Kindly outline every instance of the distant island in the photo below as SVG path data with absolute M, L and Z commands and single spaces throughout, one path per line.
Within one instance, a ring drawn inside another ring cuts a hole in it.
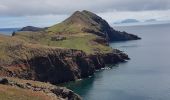
M 32 26 L 28 26 L 23 28 L 18 32 L 14 32 L 12 36 L 8 36 L 0 35 L 0 46 L 1 44 L 0 53 L 0 76 L 5 78 L 0 79 L 1 88 L 6 88 L 10 91 L 12 85 L 12 90 L 17 91 L 18 95 L 24 93 L 25 95 L 36 94 L 31 98 L 36 98 L 37 91 L 41 93 L 40 95 L 45 97 L 39 100 L 47 100 L 47 95 L 50 93 L 50 97 L 49 94 L 48 97 L 56 98 L 52 100 L 60 100 L 64 99 L 73 100 L 81 100 L 81 97 L 72 91 L 63 87 L 55 86 L 50 84 L 57 84 L 77 80 L 82 78 L 86 78 L 94 74 L 97 69 L 105 68 L 106 64 L 114 64 L 124 62 L 130 59 L 129 58 L 128 55 L 121 51 L 113 48 L 109 47 L 110 42 L 120 41 L 137 40 L 142 38 L 135 35 L 125 32 L 121 32 L 114 29 L 103 19 L 97 15 L 89 11 L 83 10 L 85 11 L 77 11 L 72 15 L 61 23 L 45 28 L 40 28 Z M 23 88 L 24 89 L 33 91 L 24 92 Z M 50 83 L 43 83 L 48 82 Z
M 158 20 L 155 19 L 149 19 L 145 20 L 145 22 L 154 22 Z
M 117 22 L 114 24 L 124 24 L 127 23 L 125 24 L 130 23 L 137 23 L 141 22 L 135 19 L 124 19 L 126 20 L 122 20 L 121 22 Z

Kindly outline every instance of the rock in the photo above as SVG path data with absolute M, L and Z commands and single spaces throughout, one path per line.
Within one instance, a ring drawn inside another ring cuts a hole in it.
M 9 83 L 8 79 L 4 78 L 0 78 L 0 84 L 8 84 Z
M 31 86 L 31 84 L 30 83 L 26 83 L 27 86 Z
M 66 38 L 66 37 L 58 35 L 51 37 L 51 40 L 54 41 L 59 41 L 67 39 Z

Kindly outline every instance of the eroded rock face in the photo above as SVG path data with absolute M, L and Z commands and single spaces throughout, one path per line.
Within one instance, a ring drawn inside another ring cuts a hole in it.
M 35 48 L 31 49 L 30 48 L 25 50 L 28 50 L 26 51 L 25 51 L 23 57 L 21 57 L 15 60 L 10 64 L 12 65 L 5 65 L 1 67 L 0 74 L 1 76 L 5 76 L 18 77 L 24 79 L 39 80 L 37 81 L 49 82 L 55 84 L 60 83 L 77 80 L 78 79 L 87 77 L 93 75 L 96 69 L 104 68 L 106 64 L 114 64 L 128 60 L 128 56 L 122 52 L 118 50 L 114 50 L 113 52 L 109 53 L 101 54 L 103 53 L 98 53 L 90 55 L 85 55 L 87 54 L 80 50 L 68 49 L 52 49 L 47 48 L 47 49 L 42 48 L 36 49 Z M 23 52 L 18 51 L 21 53 Z

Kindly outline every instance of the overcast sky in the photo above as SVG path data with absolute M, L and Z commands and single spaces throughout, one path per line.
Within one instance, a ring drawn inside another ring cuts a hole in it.
M 88 10 L 96 13 L 105 19 L 110 23 L 111 23 L 125 19 L 134 18 L 142 21 L 143 20 L 149 19 L 166 20 L 170 20 L 170 0 L 0 0 L 0 27 L 20 27 L 28 25 L 42 26 L 46 26 L 54 24 L 59 22 L 63 20 L 75 11 L 78 10 Z

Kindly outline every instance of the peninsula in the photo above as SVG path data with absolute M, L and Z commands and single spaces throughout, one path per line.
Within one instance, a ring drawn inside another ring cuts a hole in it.
M 12 36 L 8 36 L 0 35 L 0 77 L 8 77 L 3 80 L 7 80 L 7 82 L 2 81 L 3 85 L 0 85 L 2 87 L 10 88 L 19 87 L 25 90 L 26 89 L 32 90 L 34 91 L 36 87 L 32 87 L 33 83 L 32 81 L 39 83 L 41 83 L 36 81 L 47 82 L 57 85 L 55 84 L 66 82 L 73 81 L 93 75 L 96 69 L 100 69 L 106 66 L 106 64 L 114 64 L 118 63 L 123 62 L 129 59 L 128 55 L 121 51 L 113 48 L 109 47 L 110 42 L 118 41 L 137 40 L 141 37 L 125 32 L 115 31 L 105 20 L 93 13 L 85 10 L 83 11 L 77 11 L 67 19 L 60 23 L 49 27 L 43 28 L 32 27 L 32 26 L 25 27 L 18 32 L 14 32 Z M 53 88 L 48 88 L 48 93 L 52 93 L 56 98 L 56 100 L 61 100 L 59 98 L 67 99 L 72 100 L 78 100 L 82 99 L 78 95 L 71 91 L 67 89 L 64 89 L 68 91 L 65 93 L 63 88 L 58 89 L 57 87 Z M 26 82 L 21 85 L 16 82 L 16 80 L 20 80 Z M 43 87 L 43 89 L 37 88 L 41 91 L 45 91 Z M 11 82 L 11 76 L 13 80 Z M 10 87 L 12 83 L 13 87 Z M 54 98 L 50 100 L 55 100 Z M 35 100 L 31 99 L 29 100 Z M 35 99 L 36 100 L 40 99 Z

